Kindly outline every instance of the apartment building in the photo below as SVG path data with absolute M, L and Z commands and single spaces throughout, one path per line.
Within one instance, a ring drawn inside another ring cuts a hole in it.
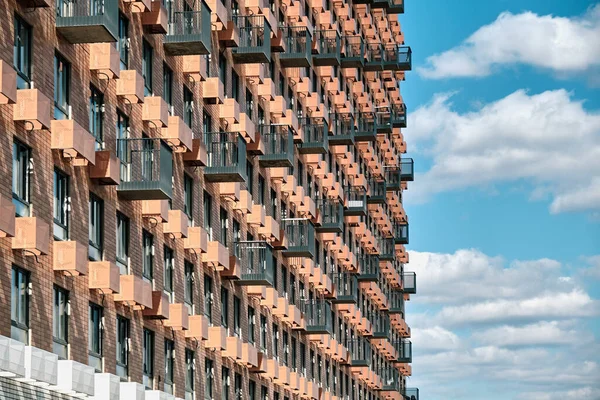
M 405 157 L 406 108 L 399 87 L 411 65 L 411 49 L 406 47 L 398 16 L 404 13 L 404 0 L 154 0 L 3 0 L 0 57 L 0 320 L 0 398 L 190 399 L 313 400 L 340 399 L 357 400 L 418 399 L 418 389 L 407 387 L 411 360 L 410 328 L 405 321 L 404 304 L 416 290 L 416 274 L 407 271 L 408 220 L 402 204 L 403 193 L 413 176 L 413 160 Z

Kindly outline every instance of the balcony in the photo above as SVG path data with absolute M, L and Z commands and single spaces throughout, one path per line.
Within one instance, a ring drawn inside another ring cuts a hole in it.
M 131 200 L 150 200 L 171 199 L 172 195 L 173 157 L 171 148 L 163 140 L 152 138 L 144 138 L 140 139 L 117 139 L 118 155 L 121 163 L 120 168 L 120 178 L 121 182 L 116 191 L 122 199 Z
M 330 115 L 330 128 L 328 140 L 330 145 L 354 145 L 355 134 L 354 117 L 351 113 L 335 113 Z
M 403 277 L 403 292 L 405 293 L 412 294 L 416 294 L 417 290 L 416 289 L 416 273 L 414 272 L 404 272 Z
M 403 291 L 399 290 L 391 290 L 389 294 L 389 305 L 388 314 L 399 314 L 403 317 L 405 312 Z
M 320 215 L 320 226 L 316 226 L 316 233 L 342 233 L 344 222 L 344 208 L 342 203 L 331 199 L 324 198 L 316 200 L 317 206 L 317 210 Z
M 397 369 L 392 367 L 388 365 L 383 367 L 380 372 L 380 376 L 383 384 L 381 388 L 382 392 L 399 392 L 401 385 L 401 378 L 399 373 Z
M 385 261 L 391 261 L 395 260 L 395 238 L 382 238 L 379 242 L 379 256 L 380 260 Z
M 372 347 L 370 342 L 365 338 L 360 337 L 358 338 L 348 339 L 346 343 L 346 347 L 351 355 L 351 367 L 368 367 L 371 365 Z
M 347 189 L 346 194 L 347 201 L 346 202 L 346 207 L 344 210 L 344 216 L 365 216 L 367 212 L 367 195 L 366 191 L 361 188 L 355 187 Z
M 57 0 L 56 13 L 56 30 L 69 42 L 73 44 L 87 43 L 116 42 L 118 35 L 118 28 L 119 6 L 118 0 L 91 0 L 87 1 Z
M 306 333 L 311 334 L 333 334 L 333 329 L 332 312 L 330 303 L 324 300 L 305 300 L 300 302 L 299 306 L 304 315 L 306 326 Z
M 403 339 L 399 339 L 393 344 L 396 349 L 398 354 L 396 361 L 398 363 L 412 363 L 412 344 L 409 340 Z
M 287 125 L 259 125 L 260 139 L 264 144 L 264 154 L 259 156 L 259 165 L 264 168 L 293 167 L 294 144 L 293 139 L 293 134 L 291 128 Z
M 377 311 L 370 319 L 372 326 L 373 338 L 386 339 L 390 337 L 390 319 L 387 313 Z
M 271 26 L 264 15 L 250 15 L 248 16 L 235 16 L 233 20 L 240 32 L 240 40 L 238 48 L 232 48 L 232 53 L 233 59 L 235 64 L 260 63 L 269 63 L 271 59 Z
M 390 4 L 387 10 L 388 14 L 403 14 L 404 12 L 404 0 L 390 0 Z
M 341 38 L 340 33 L 336 30 L 315 30 L 314 35 L 314 40 L 313 49 L 317 52 L 313 52 L 313 62 L 315 66 L 336 66 L 340 65 L 341 57 Z
M 405 400 L 419 400 L 419 389 L 417 388 L 405 388 L 400 390 L 401 393 Z
M 412 68 L 412 52 L 410 46 L 386 45 L 381 52 L 383 52 L 382 65 L 383 70 L 400 71 L 410 71 Z
M 345 272 L 335 272 L 330 275 L 334 286 L 334 298 L 331 299 L 331 302 L 337 304 L 356 304 L 358 301 L 358 281 L 356 275 Z
M 246 142 L 239 132 L 213 132 L 211 133 L 205 133 L 204 139 L 207 149 L 207 162 L 204 171 L 205 180 L 208 182 L 247 182 L 246 169 Z
M 368 43 L 366 49 L 368 56 L 364 66 L 364 71 L 382 71 L 383 69 L 384 49 L 380 43 Z
M 158 293 L 162 294 L 162 292 L 152 292 L 152 287 L 151 283 L 145 281 L 141 278 L 133 275 L 120 275 L 120 286 L 119 293 L 114 295 L 114 302 L 120 302 L 127 306 L 137 310 L 151 308 L 153 305 L 153 297 L 154 293 Z
M 368 204 L 385 204 L 386 200 L 387 181 L 383 180 L 372 179 L 369 183 L 369 187 Z
M 357 277 L 359 282 L 377 282 L 380 278 L 379 258 L 377 255 L 369 254 L 360 254 L 362 255 L 357 255 L 357 259 L 360 273 Z
M 273 250 L 267 242 L 263 241 L 242 241 L 234 243 L 235 260 L 237 273 L 235 275 L 240 278 L 235 282 L 241 286 L 267 286 L 272 287 L 274 284 L 274 277 Z
M 283 40 L 285 44 L 286 52 L 281 53 L 279 57 L 282 68 L 311 67 L 312 38 L 309 29 L 305 26 L 291 26 L 283 28 Z
M 354 137 L 356 142 L 372 142 L 376 141 L 377 135 L 375 115 L 369 112 L 361 112 L 356 114 L 355 118 L 355 122 L 356 126 L 355 128 Z
M 397 244 L 405 245 L 409 244 L 409 227 L 408 223 L 404 223 L 406 224 L 395 224 L 394 228 L 394 232 L 393 232 L 396 245 Z
M 401 161 L 401 178 L 402 182 L 414 181 L 414 160 L 411 158 L 403 158 Z
M 407 111 L 405 103 L 400 103 L 398 104 L 392 104 L 392 123 L 393 127 L 407 128 Z
M 282 219 L 282 224 L 284 228 L 286 238 L 288 239 L 288 249 L 281 252 L 284 257 L 305 257 L 313 259 L 315 255 L 315 227 L 308 219 L 296 218 L 290 218 L 286 219 Z
M 365 58 L 365 45 L 363 37 L 359 35 L 354 36 L 342 36 L 343 47 L 343 51 L 341 59 L 341 68 L 361 68 L 364 66 Z
M 168 32 L 164 39 L 164 48 L 166 53 L 171 56 L 194 55 L 210 54 L 211 50 L 211 13 L 204 1 L 200 1 L 200 10 L 194 10 L 173 12 L 168 27 Z
M 388 8 L 390 4 L 390 0 L 372 0 L 371 6 L 372 10 L 379 9 L 386 9 Z
M 392 114 L 387 106 L 382 108 L 378 108 L 376 115 L 376 132 L 379 133 L 388 133 L 388 134 L 392 132 Z
M 388 167 L 384 169 L 384 175 L 386 183 L 386 191 L 392 192 L 401 190 L 401 169 L 397 167 Z
M 320 117 L 302 117 L 299 122 L 303 137 L 303 142 L 298 145 L 298 152 L 301 154 L 325 154 L 328 150 L 328 125 L 324 118 Z

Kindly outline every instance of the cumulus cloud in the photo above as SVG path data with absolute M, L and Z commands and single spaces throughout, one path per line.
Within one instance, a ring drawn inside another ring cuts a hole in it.
M 579 332 L 571 323 L 562 323 L 558 321 L 540 321 L 535 323 L 523 326 L 519 326 L 503 325 L 475 332 L 472 337 L 479 342 L 492 345 L 493 344 L 500 346 L 537 346 L 570 345 L 576 336 L 580 341 L 584 340 L 588 342 L 593 341 L 593 335 Z
M 573 94 L 563 90 L 548 91 L 531 95 L 524 90 L 519 90 L 503 98 L 473 111 L 457 112 L 452 103 L 452 94 L 438 94 L 428 103 L 409 115 L 409 125 L 405 136 L 415 143 L 419 152 L 432 158 L 433 163 L 430 169 L 417 177 L 418 185 L 411 186 L 411 199 L 422 202 L 437 193 L 458 190 L 470 187 L 485 187 L 499 183 L 526 180 L 534 184 L 532 196 L 538 198 L 544 193 L 552 196 L 551 212 L 555 213 L 571 211 L 600 210 L 600 113 L 586 110 L 582 101 L 573 99 Z
M 460 346 L 460 340 L 458 336 L 451 331 L 438 326 L 427 328 L 419 328 L 415 327 L 412 331 L 413 340 L 412 341 L 413 345 L 421 351 L 434 350 L 442 350 L 455 349 Z
M 546 69 L 559 73 L 575 73 L 589 70 L 600 65 L 600 5 L 593 6 L 582 16 L 570 18 L 550 15 L 541 16 L 532 12 L 526 12 L 519 14 L 504 12 L 493 22 L 480 28 L 458 46 L 444 52 L 428 57 L 425 66 L 417 69 L 418 73 L 425 78 L 435 79 L 465 77 L 481 77 L 488 76 L 501 67 L 519 64 L 524 64 Z

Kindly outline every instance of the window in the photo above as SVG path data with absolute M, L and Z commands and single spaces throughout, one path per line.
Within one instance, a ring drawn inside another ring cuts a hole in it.
M 204 109 L 203 112 L 203 130 L 204 134 L 212 132 L 212 118 L 206 109 Z M 206 139 L 204 142 L 207 143 Z
M 127 142 L 122 140 L 129 138 L 130 127 L 129 123 L 129 119 L 130 118 L 117 109 L 117 123 L 116 127 L 117 147 L 117 155 L 120 161 L 120 177 L 122 181 L 130 181 L 129 161 L 130 157 L 128 153 L 128 147 Z M 143 163 L 142 166 L 146 168 L 146 160 L 142 159 Z
M 95 368 L 96 372 L 102 372 L 102 330 L 103 308 L 93 303 L 89 303 L 88 343 L 89 365 Z
M 89 111 L 89 130 L 96 140 L 96 150 L 99 150 L 103 148 L 103 127 L 104 105 L 104 94 L 94 87 L 90 86 Z
M 129 49 L 130 45 L 129 38 L 129 21 L 123 14 L 119 14 L 118 39 L 117 44 L 117 48 L 119 52 L 120 56 L 120 70 L 127 70 L 129 65 Z
M 143 230 L 142 237 L 143 253 L 142 268 L 142 275 L 145 280 L 149 282 L 153 281 L 153 268 L 154 246 L 154 238 L 152 234 L 145 230 Z
M 185 85 L 183 88 L 184 114 L 183 117 L 184 117 L 184 121 L 190 129 L 193 129 L 193 120 L 194 102 L 193 93 Z
M 213 362 L 210 358 L 205 358 L 205 398 L 212 399 L 213 397 L 213 391 L 214 373 Z
M 163 63 L 163 98 L 169 107 L 169 112 L 171 113 L 172 104 L 173 104 L 172 100 L 173 78 L 173 72 L 166 63 Z
M 243 388 L 242 377 L 239 373 L 235 373 L 235 380 L 234 384 L 235 394 L 234 399 L 239 400 L 243 399 Z
M 54 171 L 54 196 L 53 225 L 53 233 L 55 240 L 68 240 L 69 212 L 70 207 L 68 194 L 69 186 L 69 176 L 56 169 Z
M 29 88 L 29 84 L 31 80 L 32 42 L 32 27 L 19 17 L 20 16 L 15 15 L 14 24 L 14 40 L 13 57 L 14 66 L 17 72 L 17 89 L 24 89 Z
M 144 328 L 143 337 L 143 383 L 146 388 L 153 389 L 154 367 L 154 332 Z
M 119 315 L 117 315 L 116 328 L 117 328 L 116 335 L 116 374 L 123 379 L 126 380 L 128 376 L 128 355 L 129 351 L 130 329 L 130 320 Z
M 164 381 L 164 390 L 166 393 L 173 394 L 174 376 L 174 342 L 165 338 L 164 345 L 165 374 Z
M 289 344 L 289 335 L 287 331 L 283 330 L 282 332 L 283 352 L 283 362 L 287 367 L 289 360 L 289 355 L 290 351 Z
M 189 349 L 185 349 L 185 363 L 186 367 L 185 384 L 185 400 L 192 400 L 196 397 L 194 395 L 195 373 L 195 352 Z
M 252 92 L 248 89 L 246 89 L 246 114 L 251 118 L 253 117 L 254 105 L 254 98 Z
M 28 345 L 29 333 L 29 273 L 21 268 L 13 267 L 12 272 L 11 297 L 11 338 L 22 342 Z
M 279 329 L 277 324 L 273 323 L 272 326 L 272 333 L 273 337 L 272 342 L 272 347 L 273 355 L 275 359 L 279 360 Z
M 266 316 L 262 315 L 260 317 L 260 343 L 261 349 L 266 349 L 267 343 L 267 321 Z
M 290 304 L 296 304 L 296 279 L 295 275 L 291 272 L 290 271 L 289 282 L 289 298 Z
M 204 313 L 208 320 L 210 325 L 212 322 L 212 314 L 213 292 L 213 281 L 211 277 L 205 274 L 204 277 Z
M 272 189 L 270 191 L 271 205 L 271 209 L 272 215 L 274 218 L 278 218 L 278 210 L 277 205 L 278 203 L 277 198 L 277 194 L 276 190 Z
M 300 362 L 301 372 L 305 377 L 306 375 L 306 346 L 304 343 L 300 343 Z
M 297 367 L 297 341 L 295 337 L 291 337 L 291 367 L 292 371 L 296 371 Z
M 260 174 L 259 173 L 258 180 L 258 203 L 264 206 L 265 206 L 265 193 L 266 183 L 264 177 Z
M 213 240 L 212 221 L 212 196 L 206 191 L 204 191 L 203 199 L 204 201 L 203 207 L 204 206 L 203 212 L 204 216 L 204 228 L 208 235 L 208 240 L 211 241 Z
M 255 344 L 255 337 L 256 321 L 255 310 L 252 306 L 248 306 L 248 337 L 249 343 Z
M 127 275 L 129 272 L 129 259 L 128 255 L 129 249 L 130 223 L 129 218 L 117 211 L 117 230 L 116 234 L 117 238 L 116 243 L 116 261 L 122 275 Z
M 251 161 L 247 160 L 246 165 L 246 172 L 248 180 L 248 184 L 247 186 L 253 195 L 254 189 L 254 169 L 253 165 Z M 255 201 L 256 199 L 252 196 Z
M 228 246 L 228 242 L 227 238 L 228 234 L 228 215 L 227 211 L 223 208 L 221 206 L 220 211 L 220 226 L 221 230 L 220 241 L 223 245 L 227 247 Z
M 184 174 L 184 211 L 188 217 L 190 227 L 193 226 L 193 200 L 194 178 L 187 174 Z
M 90 193 L 89 208 L 89 257 L 91 261 L 99 261 L 102 259 L 103 249 L 103 221 L 104 205 L 103 200 L 92 193 Z
M 241 300 L 239 297 L 235 296 L 234 297 L 234 335 L 241 338 Z
M 223 53 L 220 53 L 219 56 L 219 65 L 218 63 L 219 69 L 219 77 L 224 86 L 227 87 L 226 80 L 227 61 Z
M 229 294 L 228 290 L 223 287 L 221 287 L 221 325 L 226 328 L 228 327 L 229 313 Z
M 256 384 L 254 381 L 250 380 L 249 383 L 249 396 L 250 400 L 255 400 L 256 398 Z
M 239 75 L 232 68 L 232 97 L 236 100 L 234 101 L 239 102 Z
M 234 255 L 239 258 L 239 248 L 234 244 L 241 241 L 241 226 L 239 221 L 235 219 L 233 221 L 233 237 L 234 245 L 233 247 L 234 251 Z
M 230 372 L 228 368 L 224 367 L 222 367 L 222 396 L 223 400 L 229 400 L 230 382 Z
M 164 292 L 168 295 L 170 303 L 174 303 L 174 287 L 173 283 L 174 271 L 174 253 L 172 249 L 164 245 Z
M 194 286 L 194 264 L 185 259 L 184 264 L 185 283 L 184 288 L 184 301 L 188 309 L 189 315 L 193 314 L 193 308 L 194 300 L 193 302 Z
M 54 103 L 55 107 L 54 112 L 54 118 L 59 120 L 64 119 L 68 119 L 70 115 L 70 85 L 71 65 L 60 54 L 56 53 L 55 55 L 54 68 Z
M 13 200 L 16 210 L 16 215 L 20 217 L 28 217 L 30 214 L 30 175 L 32 167 L 31 154 L 31 149 L 25 145 L 18 141 L 14 141 L 13 146 L 12 184 Z
M 288 281 L 287 283 L 288 276 L 288 272 L 286 267 L 282 265 L 281 267 L 282 287 L 283 293 L 285 298 L 289 298 L 288 287 Z
M 68 359 L 68 320 L 69 308 L 68 291 L 58 286 L 54 286 L 53 296 L 54 294 L 53 311 L 53 353 L 57 354 L 60 359 Z
M 268 400 L 268 387 L 261 385 L 261 400 Z
M 153 92 L 152 87 L 153 81 L 152 83 L 153 75 L 152 77 L 153 65 L 153 49 L 149 43 L 144 40 L 143 43 L 142 73 L 144 81 L 144 85 L 145 89 L 144 94 L 146 96 L 150 96 Z

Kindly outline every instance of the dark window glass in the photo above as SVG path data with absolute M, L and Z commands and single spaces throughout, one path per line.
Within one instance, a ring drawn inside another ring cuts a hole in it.
M 18 141 L 13 142 L 12 183 L 13 203 L 16 209 L 16 215 L 19 217 L 28 217 L 30 214 L 30 176 L 32 163 L 31 158 L 31 152 L 30 148 Z
M 174 342 L 165 338 L 164 345 L 165 374 L 164 377 L 164 390 L 166 393 L 173 394 L 174 376 Z
M 184 300 L 188 308 L 189 314 L 193 314 L 193 305 L 194 303 L 193 299 L 194 289 L 194 264 L 186 260 L 185 259 L 184 266 L 185 279 L 184 292 Z
M 129 37 L 129 21 L 123 14 L 119 14 L 119 20 L 118 35 L 117 48 L 119 52 L 120 56 L 120 70 L 127 70 L 129 65 L 129 50 L 130 46 Z
M 89 365 L 95 368 L 96 372 L 102 372 L 102 337 L 103 311 L 102 307 L 90 302 L 89 307 L 88 341 Z
M 99 261 L 102 259 L 103 249 L 104 207 L 104 203 L 102 199 L 91 193 L 90 192 L 89 209 L 89 258 L 93 261 Z
M 153 94 L 152 85 L 153 57 L 153 49 L 148 42 L 144 40 L 143 43 L 142 73 L 144 81 L 145 91 L 145 96 L 149 96 Z
M 249 343 L 255 344 L 256 317 L 254 307 L 248 306 L 248 337 Z
M 68 319 L 69 295 L 68 291 L 58 286 L 54 286 L 53 317 L 53 352 L 58 355 L 60 359 L 68 359 Z
M 239 297 L 235 296 L 234 297 L 234 335 L 241 337 L 241 300 Z
M 129 218 L 117 211 L 117 215 L 116 250 L 116 261 L 122 275 L 128 274 L 129 266 L 129 247 L 130 227 L 130 223 Z
M 56 53 L 55 55 L 54 68 L 54 118 L 59 120 L 64 119 L 68 119 L 70 115 L 70 88 L 71 64 L 67 61 L 60 54 Z
M 204 219 L 204 228 L 208 235 L 208 240 L 211 241 L 213 240 L 212 219 L 212 196 L 206 191 L 204 191 L 203 200 L 204 200 L 203 204 L 204 210 L 203 209 Z
M 229 291 L 223 287 L 221 287 L 221 325 L 226 328 L 228 327 L 229 315 Z
M 186 400 L 194 398 L 193 391 L 194 393 L 195 379 L 195 352 L 186 348 L 185 353 L 185 363 L 186 369 L 185 382 Z
M 208 319 L 210 324 L 212 321 L 212 316 L 213 294 L 213 281 L 211 277 L 207 275 L 204 275 L 204 314 Z
M 148 389 L 153 389 L 154 375 L 154 332 L 144 328 L 143 337 L 143 383 Z
M 174 273 L 174 253 L 172 249 L 164 245 L 164 292 L 168 295 L 170 303 L 173 303 L 174 299 L 174 287 L 173 283 Z
M 55 240 L 67 240 L 69 233 L 69 176 L 56 169 L 54 171 L 54 196 L 53 229 L 53 233 Z
M 116 371 L 117 375 L 126 380 L 128 376 L 128 366 L 129 368 L 128 359 L 129 350 L 130 328 L 130 320 L 118 315 L 116 323 L 117 330 L 116 333 Z
M 143 230 L 142 240 L 143 250 L 143 257 L 142 268 L 143 266 L 142 274 L 143 278 L 148 281 L 152 281 L 153 277 L 153 270 L 154 248 L 154 238 L 152 234 L 145 230 Z
M 28 345 L 29 333 L 29 273 L 21 268 L 13 267 L 12 269 L 11 292 L 11 338 L 22 342 Z
M 193 93 L 185 85 L 183 89 L 184 113 L 184 121 L 189 128 L 193 129 L 193 120 L 194 104 L 194 100 Z
M 173 73 L 166 63 L 163 63 L 163 98 L 169 107 L 169 111 L 171 112 L 171 108 L 173 103 L 172 101 L 173 79 Z
M 96 150 L 103 148 L 103 127 L 104 105 L 104 94 L 94 87 L 90 86 L 89 111 L 89 130 L 96 140 Z
M 26 23 L 23 19 L 16 15 L 15 14 L 14 23 L 14 37 L 13 58 L 14 66 L 17 72 L 17 89 L 24 89 L 28 88 L 31 80 L 32 44 L 32 29 L 30 25 Z
M 207 397 L 212 399 L 213 397 L 214 370 L 213 363 L 212 359 L 206 358 L 205 359 L 205 398 Z
M 221 233 L 220 237 L 220 241 L 223 245 L 227 247 L 228 245 L 228 213 L 225 209 L 221 207 L 220 210 L 220 233 Z
M 188 217 L 189 222 L 193 222 L 193 203 L 194 198 L 193 194 L 194 188 L 194 178 L 187 174 L 184 174 L 184 211 Z M 188 225 L 193 226 L 193 223 L 191 223 Z

